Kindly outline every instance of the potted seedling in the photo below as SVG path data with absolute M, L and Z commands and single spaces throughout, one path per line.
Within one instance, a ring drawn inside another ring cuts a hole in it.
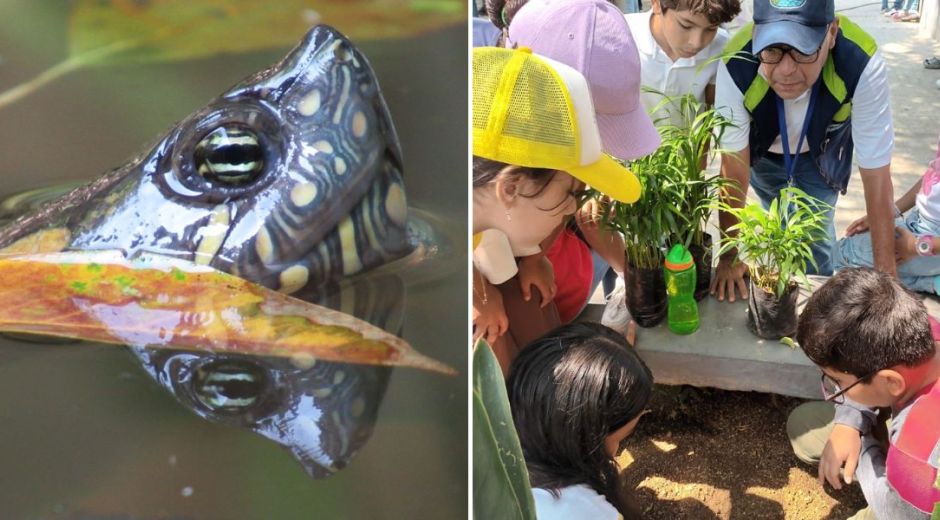
M 642 187 L 640 198 L 633 204 L 610 202 L 609 211 L 603 212 L 606 225 L 624 235 L 625 247 L 625 269 L 624 274 L 626 305 L 632 317 L 641 327 L 652 327 L 662 321 L 666 313 L 666 294 L 662 268 L 664 257 L 664 248 L 677 229 L 685 229 L 688 225 L 688 217 L 683 212 L 681 203 L 684 190 L 680 173 L 670 157 L 671 148 L 661 147 L 652 154 L 632 162 L 629 166 L 639 180 Z
M 663 97 L 662 101 L 653 109 L 653 114 L 664 114 L 655 120 L 662 137 L 662 148 L 668 152 L 668 157 L 678 176 L 677 182 L 683 187 L 680 203 L 681 212 L 688 216 L 687 225 L 673 231 L 672 243 L 680 243 L 687 247 L 695 260 L 697 273 L 696 301 L 708 295 L 712 268 L 712 237 L 706 231 L 706 227 L 719 198 L 719 192 L 728 182 L 717 173 L 709 175 L 706 169 L 709 160 L 720 152 L 718 144 L 725 131 L 732 123 L 715 109 L 689 95 L 670 97 L 660 92 L 646 89 Z
M 782 190 L 766 210 L 758 203 L 749 203 L 740 209 L 721 203 L 721 209 L 735 216 L 739 222 L 728 229 L 728 235 L 723 238 L 719 255 L 737 249 L 738 259 L 747 262 L 749 269 L 748 326 L 752 333 L 764 339 L 777 339 L 795 334 L 797 321 L 796 307 L 800 283 L 807 285 L 806 272 L 808 264 L 815 266 L 810 246 L 815 242 L 826 238 L 825 213 L 832 207 L 793 186 Z

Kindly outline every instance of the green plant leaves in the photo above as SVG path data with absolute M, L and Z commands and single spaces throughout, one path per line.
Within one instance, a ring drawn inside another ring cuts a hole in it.
M 474 350 L 473 361 L 473 497 L 474 517 L 480 519 L 535 520 L 535 508 L 521 447 L 514 427 L 503 377 L 498 363 L 488 344 L 481 339 Z
M 718 140 L 730 122 L 715 109 L 707 107 L 690 96 L 671 98 L 659 92 L 663 99 L 653 112 L 662 108 L 671 115 L 657 119 L 657 125 L 662 141 L 660 147 L 650 155 L 632 161 L 629 166 L 639 179 L 643 188 L 640 199 L 632 205 L 612 203 L 607 225 L 624 234 L 627 260 L 636 267 L 649 269 L 658 268 L 662 263 L 664 249 L 675 243 L 686 245 L 703 243 L 705 226 L 717 204 L 719 190 L 728 183 L 717 174 L 707 178 L 704 169 L 709 156 L 719 152 L 717 148 Z
M 74 5 L 69 24 L 69 54 L 71 58 L 83 57 L 86 64 L 154 62 L 202 58 L 222 53 L 234 53 L 293 46 L 309 28 L 320 23 L 332 25 L 355 41 L 405 37 L 466 20 L 467 0 L 279 0 L 275 2 L 260 2 L 256 0 L 77 0 Z
M 739 222 L 729 228 L 730 235 L 723 238 L 719 255 L 736 248 L 740 257 L 749 263 L 754 284 L 766 291 L 775 293 L 780 298 L 791 285 L 799 281 L 805 284 L 807 265 L 815 265 L 810 244 L 826 238 L 825 215 L 832 207 L 794 187 L 789 187 L 780 191 L 778 198 L 773 199 L 767 210 L 757 203 L 750 203 L 740 209 L 721 203 L 721 208 L 735 216 Z

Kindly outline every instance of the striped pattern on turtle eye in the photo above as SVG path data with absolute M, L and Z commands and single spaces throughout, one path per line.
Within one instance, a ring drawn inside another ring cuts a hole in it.
M 194 154 L 195 163 L 198 173 L 206 179 L 229 185 L 242 185 L 253 181 L 259 177 L 264 167 L 264 154 L 257 136 L 249 130 L 239 126 L 220 126 L 208 134 L 197 144 Z
M 223 359 L 210 362 L 196 370 L 193 379 L 193 388 L 195 396 L 203 405 L 216 412 L 229 413 L 241 413 L 258 403 L 268 386 L 268 379 L 261 368 L 253 364 L 239 360 L 229 361 Z

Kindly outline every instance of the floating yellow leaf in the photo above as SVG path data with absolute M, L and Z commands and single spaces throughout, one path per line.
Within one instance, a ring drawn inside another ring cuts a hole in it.
M 92 58 L 95 63 L 133 63 L 201 58 L 221 53 L 234 53 L 291 46 L 301 39 L 310 27 L 322 23 L 333 26 L 355 42 L 372 39 L 404 38 L 449 25 L 466 23 L 468 8 L 466 0 L 279 0 L 275 2 L 260 2 L 256 0 L 77 0 L 70 17 L 69 40 L 70 55 L 75 57 L 98 53 Z
M 413 350 L 406 341 L 355 317 L 293 298 L 210 268 L 156 256 L 142 256 L 131 261 L 115 250 L 98 252 L 68 252 L 0 258 L 0 330 L 75 338 L 109 343 L 273 356 L 367 364 L 407 366 L 452 374 L 454 370 Z

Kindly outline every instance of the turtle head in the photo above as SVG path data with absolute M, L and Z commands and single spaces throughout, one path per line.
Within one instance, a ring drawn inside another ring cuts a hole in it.
M 301 43 L 277 64 L 247 78 L 176 125 L 150 152 L 59 203 L 72 237 L 68 247 L 76 249 L 121 249 L 130 254 L 145 251 L 187 258 L 288 293 L 314 288 L 398 258 L 410 251 L 406 230 L 407 213 L 399 143 L 374 73 L 364 56 L 342 35 L 325 25 L 312 28 Z

